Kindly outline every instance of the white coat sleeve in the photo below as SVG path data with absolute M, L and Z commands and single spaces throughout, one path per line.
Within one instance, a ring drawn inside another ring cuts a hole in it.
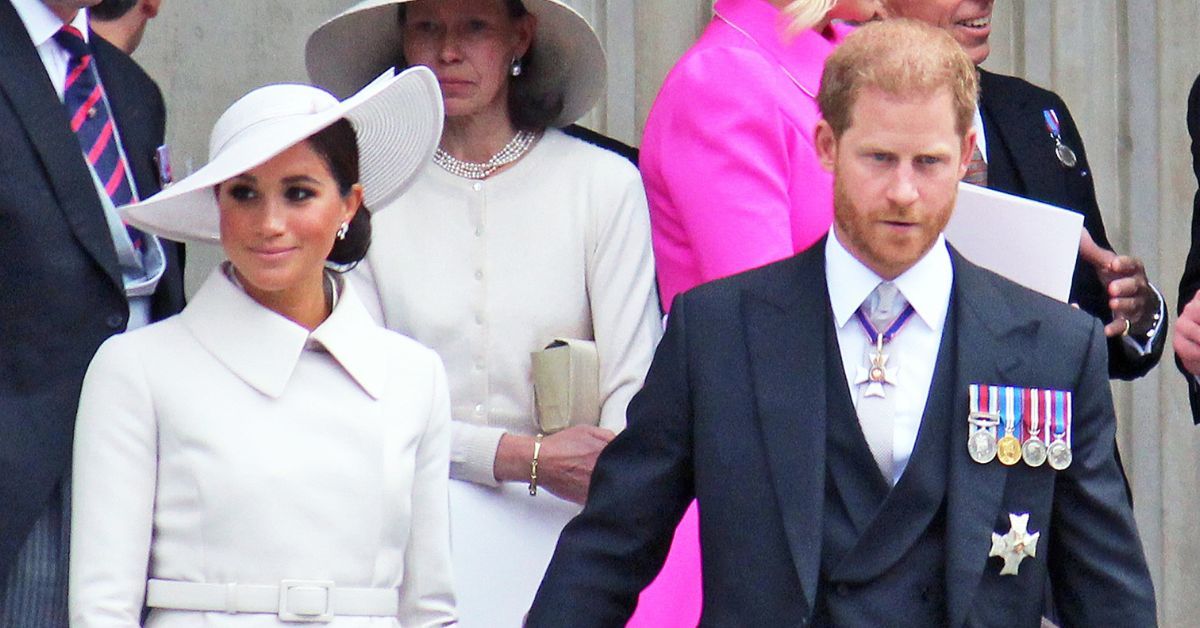
M 600 370 L 601 426 L 618 432 L 625 427 L 628 402 L 641 387 L 662 332 L 661 317 L 656 289 L 647 200 L 638 171 L 622 160 L 614 159 L 612 171 L 605 174 L 606 185 L 594 197 L 591 213 L 594 218 L 589 239 L 587 282 Z
M 440 359 L 430 350 L 431 368 L 434 372 L 431 389 L 432 404 L 426 429 L 417 448 L 412 500 L 412 520 L 405 558 L 404 579 L 401 589 L 400 616 L 410 626 L 448 626 L 456 623 L 450 548 L 448 482 L 450 446 L 450 405 L 445 373 Z
M 157 472 L 157 420 L 137 346 L 118 335 L 103 344 L 91 363 L 83 384 L 74 442 L 69 589 L 70 624 L 75 628 L 110 627 L 134 627 L 140 625 L 150 552 Z

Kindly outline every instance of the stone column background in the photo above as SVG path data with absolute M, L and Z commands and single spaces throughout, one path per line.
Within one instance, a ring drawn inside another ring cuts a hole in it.
M 1192 175 L 1185 120 L 1187 90 L 1200 69 L 1200 17 L 1193 0 L 1000 0 L 995 6 L 993 52 L 985 67 L 1020 76 L 1061 94 L 1081 127 L 1098 186 L 1098 193 L 1110 239 L 1119 250 L 1139 256 L 1167 299 L 1173 319 L 1178 280 L 1189 243 L 1191 203 L 1197 184 Z M 304 81 L 303 44 L 306 34 L 324 19 L 353 4 L 347 0 L 255 0 L 239 3 L 215 0 L 167 0 L 135 57 L 162 86 L 168 106 L 168 135 L 173 147 L 176 172 L 183 175 L 205 163 L 208 131 L 225 106 L 252 87 L 273 81 Z M 1120 426 L 1119 445 L 1134 491 L 1137 518 L 1157 589 L 1160 619 L 1166 625 L 1189 625 L 1200 613 L 1200 538 L 1193 523 L 1200 515 L 1200 474 L 1195 461 L 1200 453 L 1200 428 L 1192 427 L 1182 380 L 1169 349 L 1160 369 L 1135 383 L 1113 386 Z M 710 0 L 566 0 L 592 21 L 609 53 L 608 95 L 583 123 L 635 144 L 664 74 L 702 30 L 711 15 Z M 196 286 L 221 256 L 214 248 L 189 247 L 189 286 Z

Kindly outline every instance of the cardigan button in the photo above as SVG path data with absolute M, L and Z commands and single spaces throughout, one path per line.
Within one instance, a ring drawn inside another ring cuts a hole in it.
M 119 330 L 124 326 L 125 320 L 122 315 L 114 313 L 105 318 L 105 323 L 110 329 Z

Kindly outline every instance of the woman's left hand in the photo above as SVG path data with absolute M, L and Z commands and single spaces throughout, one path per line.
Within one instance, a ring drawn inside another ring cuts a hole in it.
M 593 426 L 574 426 L 544 438 L 539 456 L 538 473 L 539 484 L 558 497 L 580 504 L 585 504 L 594 466 L 600 452 L 616 436 L 611 430 Z
M 543 438 L 538 458 L 538 486 L 559 497 L 580 504 L 585 503 L 593 469 L 599 453 L 616 436 L 611 430 L 593 426 L 574 426 Z M 494 475 L 498 481 L 529 481 L 534 447 L 534 438 L 505 433 L 501 438 L 494 465 Z

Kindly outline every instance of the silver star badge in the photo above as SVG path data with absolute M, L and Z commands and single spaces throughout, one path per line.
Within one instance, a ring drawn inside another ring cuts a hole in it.
M 895 377 L 899 371 L 898 367 L 888 367 L 887 363 L 889 356 L 883 353 L 880 348 L 869 356 L 869 365 L 865 366 L 859 365 L 855 382 L 856 385 L 868 384 L 863 396 L 868 397 L 874 397 L 886 398 L 884 384 L 895 385 Z
M 1017 575 L 1020 562 L 1026 557 L 1035 558 L 1037 543 L 1040 536 L 1040 531 L 1029 534 L 1027 530 L 1029 513 L 1019 515 L 1009 513 L 1010 525 L 1010 531 L 1003 535 L 992 532 L 992 545 L 988 557 L 1002 557 L 1004 564 L 1000 571 L 1000 575 Z

